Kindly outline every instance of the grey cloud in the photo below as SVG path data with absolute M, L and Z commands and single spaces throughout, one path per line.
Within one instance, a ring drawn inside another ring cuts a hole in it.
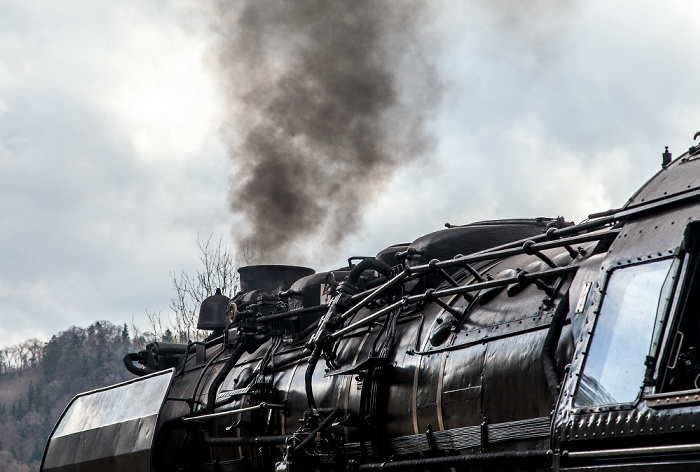
M 244 12 L 249 2 L 228 4 L 218 10 L 218 43 L 213 46 L 226 60 L 221 79 L 232 88 L 218 99 L 234 109 L 223 131 L 236 160 L 227 163 L 221 144 L 214 142 L 177 162 L 164 155 L 150 161 L 134 146 L 134 123 L 114 115 L 122 104 L 105 106 L 119 88 L 151 79 L 149 68 L 125 86 L 122 75 L 136 66 L 124 44 L 129 39 L 170 38 L 183 11 L 165 4 L 67 2 L 67 11 L 20 2 L 0 4 L 0 295 L 0 345 L 106 318 L 118 323 L 139 317 L 145 308 L 166 309 L 171 293 L 168 271 L 196 268 L 195 235 L 227 230 L 232 219 L 245 237 L 245 200 L 262 186 L 276 190 L 270 198 L 289 202 L 308 189 L 307 216 L 281 221 L 276 213 L 258 231 L 295 231 L 300 236 L 292 248 L 320 270 L 344 264 L 348 256 L 373 254 L 392 243 L 404 242 L 450 223 L 502 217 L 563 216 L 580 221 L 589 212 L 619 205 L 659 168 L 663 146 L 669 145 L 676 156 L 689 146 L 700 125 L 699 67 L 693 59 L 698 43 L 692 8 L 646 2 L 633 9 L 622 2 L 541 2 L 517 2 L 439 2 L 417 12 L 397 8 L 405 2 L 374 2 L 368 8 L 388 9 L 400 14 L 353 27 L 341 14 L 332 25 L 368 32 L 369 66 L 376 65 L 390 80 L 376 82 L 390 92 L 357 104 L 336 80 L 355 67 L 351 46 L 347 63 L 337 63 L 329 50 L 319 56 L 328 66 L 310 60 L 306 40 L 333 33 L 301 28 L 301 18 L 278 2 L 257 3 Z M 377 127 L 358 128 L 381 138 L 372 150 L 390 157 L 367 174 L 366 152 L 352 153 L 344 147 L 357 136 L 343 126 L 346 108 L 331 109 L 320 124 L 299 101 L 310 91 L 336 92 L 377 117 Z M 238 153 L 250 135 L 251 150 L 280 157 L 265 163 L 294 177 L 282 183 Z M 206 49 L 201 17 L 193 14 L 182 23 L 196 50 Z M 270 136 L 290 138 L 293 146 L 253 138 L 259 124 L 272 124 Z M 242 193 L 233 201 L 240 214 L 231 216 L 227 207 L 228 174 Z M 319 29 L 324 11 L 313 11 L 314 2 L 301 2 Z M 122 105 L 132 116 L 141 116 L 143 103 L 133 100 Z M 306 156 L 314 167 L 299 168 L 295 157 Z M 328 198 L 349 202 L 332 211 Z M 254 185 L 237 173 L 242 168 L 259 183 Z M 287 65 L 289 61 L 307 66 L 301 73 Z M 330 254 L 326 267 L 320 267 L 321 252 Z M 181 51 L 162 50 L 179 59 Z M 348 184 L 364 177 L 365 185 Z M 240 75 L 252 80 L 241 86 Z
M 189 251 L 193 249 L 198 227 L 205 231 L 212 223 L 204 224 L 178 223 L 179 213 L 185 211 L 211 216 L 211 210 L 190 207 L 190 201 L 199 203 L 200 199 L 190 197 L 186 178 L 169 176 L 167 171 L 137 159 L 126 136 L 119 133 L 118 127 L 96 109 L 86 107 L 70 97 L 37 92 L 5 96 L 6 107 L 0 118 L 0 225 L 0 257 L 3 261 L 0 282 L 1 326 L 10 326 L 18 311 L 26 316 L 13 325 L 25 333 L 31 328 L 49 336 L 59 326 L 64 328 L 72 324 L 87 324 L 98 318 L 129 322 L 132 314 L 142 321 L 145 308 L 160 309 L 167 306 L 170 296 L 169 271 L 178 269 L 189 259 L 178 251 L 179 244 Z M 189 241 L 182 246 L 183 236 Z

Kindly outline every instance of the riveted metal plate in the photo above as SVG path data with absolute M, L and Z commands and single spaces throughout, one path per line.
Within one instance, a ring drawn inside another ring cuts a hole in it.
M 700 404 L 700 389 L 694 389 L 685 391 L 648 395 L 645 397 L 648 407 L 653 408 L 657 408 L 674 407 L 680 405 Z

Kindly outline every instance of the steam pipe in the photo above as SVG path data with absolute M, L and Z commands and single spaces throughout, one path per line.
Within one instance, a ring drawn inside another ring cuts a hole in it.
M 610 215 L 576 225 L 563 228 L 557 230 L 557 235 L 562 237 L 588 230 L 601 227 L 618 221 L 617 215 Z M 529 239 L 531 239 L 536 242 L 546 241 L 548 239 L 545 233 L 540 235 L 515 241 L 477 252 L 476 254 L 481 254 L 487 252 L 516 247 L 521 245 Z
M 320 322 L 320 320 L 315 321 L 311 324 L 298 335 L 298 340 L 302 340 L 309 336 L 310 334 L 315 332 L 318 328 L 318 326 Z
M 343 322 L 358 312 L 368 303 L 382 293 L 399 284 L 411 276 L 411 272 L 407 269 L 394 277 L 384 284 L 376 288 L 357 304 L 353 306 L 344 313 L 341 318 L 341 322 Z
M 164 342 L 151 342 L 146 348 L 153 350 L 156 354 L 161 355 L 182 355 L 188 353 L 188 345 L 184 344 Z
M 569 312 L 570 305 L 569 300 L 569 292 L 568 289 L 563 298 L 557 307 L 554 314 L 548 331 L 543 344 L 541 355 L 541 362 L 548 388 L 553 400 L 556 401 L 558 394 L 558 389 L 561 381 L 557 372 L 555 355 L 562 329 Z
M 337 339 L 359 327 L 366 325 L 383 316 L 403 306 L 406 302 L 407 298 L 404 298 L 356 322 L 329 335 L 329 339 L 333 340 Z M 420 296 L 422 300 L 422 296 Z
M 533 248 L 537 244 L 533 241 L 528 239 L 523 245 L 523 252 L 527 255 L 534 255 L 540 259 L 544 262 L 551 268 L 556 268 L 557 266 L 550 258 L 540 251 Z M 564 244 L 563 246 L 568 246 Z
M 361 261 L 353 268 L 348 277 L 348 281 L 351 285 L 356 286 L 362 273 L 366 270 L 375 270 L 388 278 L 390 275 L 391 267 L 384 263 L 374 258 L 368 258 Z
M 260 404 L 248 407 L 208 414 L 183 418 L 182 422 L 188 422 L 205 420 L 227 416 L 264 409 L 275 409 L 279 410 L 287 408 L 285 404 L 270 404 L 266 402 L 261 402 Z
M 301 316 L 318 312 L 327 311 L 329 304 L 321 304 L 321 305 L 293 310 L 283 313 L 265 316 L 261 316 L 255 319 L 255 323 L 264 323 L 277 321 L 289 318 L 296 316 Z
M 579 269 L 579 265 L 571 265 L 537 272 L 528 273 L 521 275 L 488 281 L 481 283 L 471 284 L 463 286 L 434 291 L 434 296 L 440 297 L 444 297 L 467 292 L 477 291 L 482 289 L 505 285 L 520 282 L 528 282 L 543 278 L 560 276 L 575 272 Z M 424 295 L 415 295 L 408 298 L 408 302 L 420 301 L 424 299 Z
M 290 436 L 268 436 L 246 437 L 236 437 L 216 438 L 212 437 L 209 431 L 205 429 L 203 439 L 205 444 L 212 446 L 222 447 L 235 446 L 252 446 L 275 445 L 284 445 L 289 437 Z
M 379 295 L 375 291 L 383 287 L 387 283 L 391 282 L 392 286 L 399 282 L 407 282 L 417 278 L 421 277 L 421 275 L 410 275 L 410 269 L 399 274 L 392 279 L 390 279 L 377 287 L 373 287 L 369 289 L 362 292 L 356 294 L 350 297 L 350 304 L 354 308 L 356 304 L 360 303 L 360 307 L 367 303 L 370 300 L 366 297 L 373 296 Z M 397 282 L 393 281 L 400 276 L 402 278 Z
M 215 378 L 209 388 L 207 398 L 206 413 L 210 414 L 214 412 L 217 391 L 238 360 L 246 350 L 246 345 L 240 344 L 235 349 Z
M 322 352 L 320 346 L 316 345 L 313 350 L 309 359 L 308 362 L 307 368 L 305 372 L 305 387 L 307 398 L 309 408 L 317 412 L 317 409 L 313 393 L 313 375 L 316 366 L 321 356 Z
M 222 345 L 222 349 L 213 356 L 212 357 L 201 370 L 199 374 L 193 390 L 192 397 L 190 403 L 190 414 L 192 414 L 199 386 L 205 374 L 208 370 L 211 364 L 219 357 L 225 352 L 225 345 Z
M 157 372 L 158 371 L 145 367 L 138 367 L 132 362 L 142 360 L 142 357 L 140 353 L 127 353 L 123 359 L 123 361 L 128 371 L 138 376 L 141 376 Z
M 552 450 L 528 450 L 526 451 L 511 451 L 475 454 L 459 456 L 452 456 L 396 461 L 358 465 L 351 462 L 346 469 L 350 472 L 381 470 L 398 470 L 403 471 L 432 469 L 453 467 L 480 468 L 500 466 L 509 463 L 517 463 L 518 467 L 525 464 L 546 466 L 551 464 Z
M 615 208 L 600 212 L 594 213 L 588 215 L 588 219 L 593 220 L 598 218 L 611 216 L 623 210 L 622 206 L 619 208 Z

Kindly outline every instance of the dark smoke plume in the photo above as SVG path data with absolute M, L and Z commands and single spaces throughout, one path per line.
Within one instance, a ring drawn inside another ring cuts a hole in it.
M 267 260 L 290 263 L 317 262 L 346 237 L 361 229 L 363 211 L 393 176 L 399 165 L 426 155 L 431 143 L 425 126 L 440 94 L 435 71 L 423 42 L 429 12 L 421 2 L 323 1 L 314 0 L 221 2 L 215 7 L 216 51 L 221 78 L 226 89 L 229 113 L 226 131 L 236 169 L 231 183 L 230 206 L 241 219 L 232 232 L 240 248 L 252 247 Z M 303 253 L 309 242 L 314 243 L 313 253 Z

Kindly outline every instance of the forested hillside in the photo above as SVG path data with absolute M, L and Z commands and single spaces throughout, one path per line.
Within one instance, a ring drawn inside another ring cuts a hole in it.
M 7 472 L 38 471 L 46 440 L 59 416 L 72 397 L 78 393 L 123 381 L 132 377 L 124 367 L 122 359 L 126 353 L 138 350 L 138 341 L 131 338 L 127 326 L 116 326 L 107 321 L 99 321 L 86 328 L 73 327 L 56 335 L 47 343 L 36 340 L 29 340 L 12 347 L 0 350 L 0 471 Z

